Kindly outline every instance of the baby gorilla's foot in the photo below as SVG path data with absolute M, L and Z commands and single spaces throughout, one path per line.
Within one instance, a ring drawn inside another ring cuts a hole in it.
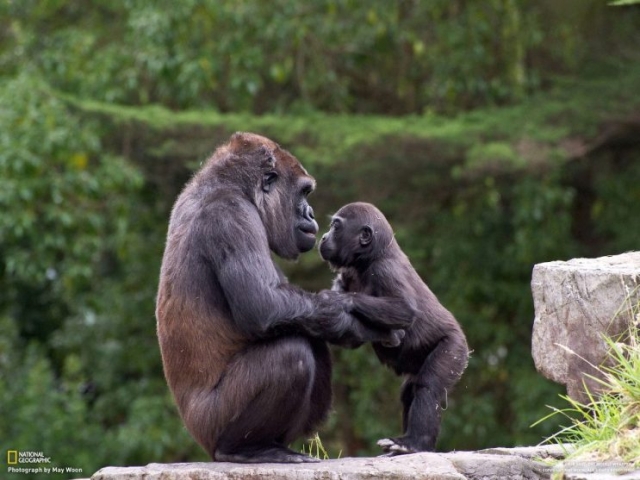
M 387 456 L 391 456 L 414 453 L 418 452 L 419 450 L 412 446 L 409 438 L 405 437 L 398 437 L 394 438 L 388 438 L 382 439 L 377 442 L 377 445 L 381 447 Z

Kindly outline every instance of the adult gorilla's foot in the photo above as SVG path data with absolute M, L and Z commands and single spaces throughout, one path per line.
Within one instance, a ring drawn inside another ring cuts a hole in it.
M 256 449 L 255 448 L 239 451 L 229 453 L 218 450 L 215 453 L 215 460 L 221 462 L 246 463 L 316 463 L 321 461 L 319 459 L 302 454 L 281 446 L 273 446 Z

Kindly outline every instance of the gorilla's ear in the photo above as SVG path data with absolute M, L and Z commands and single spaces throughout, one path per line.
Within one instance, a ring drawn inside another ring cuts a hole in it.
M 263 176 L 262 183 L 262 188 L 263 192 L 268 193 L 272 191 L 274 184 L 276 181 L 278 177 L 277 173 L 274 171 L 268 171 L 270 172 L 266 172 Z
M 361 228 L 359 240 L 361 246 L 365 246 L 369 244 L 370 244 L 373 239 L 373 232 L 371 228 L 371 227 L 365 225 Z

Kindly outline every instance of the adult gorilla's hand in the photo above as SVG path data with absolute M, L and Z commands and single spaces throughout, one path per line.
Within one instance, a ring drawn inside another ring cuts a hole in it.
M 390 298 L 377 298 L 360 294 L 345 294 L 328 290 L 324 290 L 318 293 L 319 303 L 332 311 L 327 314 L 330 324 L 324 327 L 324 338 L 331 343 L 348 348 L 356 348 L 367 342 L 379 342 L 387 346 L 398 346 L 404 336 L 404 330 L 395 327 L 399 326 L 404 327 L 409 326 L 413 319 L 413 311 L 406 311 L 406 305 L 396 299 Z M 380 313 L 389 315 L 389 321 L 380 318 Z M 365 316 L 368 312 L 373 318 Z M 376 306 L 380 309 L 374 312 Z

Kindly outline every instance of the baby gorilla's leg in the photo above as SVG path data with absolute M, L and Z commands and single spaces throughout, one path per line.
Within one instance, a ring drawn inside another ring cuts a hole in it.
M 418 373 L 410 377 L 403 388 L 401 399 L 403 404 L 403 426 L 404 434 L 399 437 L 380 440 L 378 444 L 387 454 L 401 454 L 422 451 L 435 451 L 436 443 L 440 430 L 442 411 L 441 403 L 445 400 L 447 394 L 459 379 L 467 365 L 468 353 L 466 343 L 461 335 L 453 335 L 440 341 L 427 357 Z

